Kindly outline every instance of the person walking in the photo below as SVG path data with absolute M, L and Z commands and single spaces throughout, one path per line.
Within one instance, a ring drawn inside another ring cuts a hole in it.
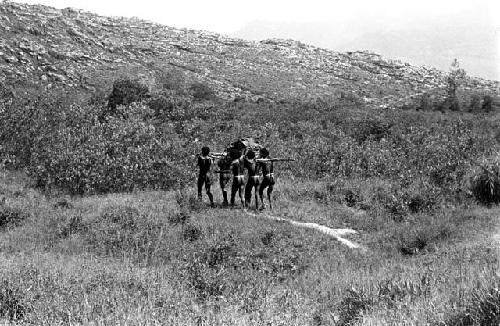
M 199 173 L 197 183 L 198 197 L 201 202 L 202 198 L 202 189 L 204 185 L 205 187 L 206 193 L 210 201 L 211 206 L 214 207 L 213 196 L 211 192 L 211 182 L 210 173 L 213 159 L 210 156 L 210 151 L 209 147 L 204 146 L 201 150 L 201 155 L 198 156 L 198 162 L 197 164 L 199 168 Z

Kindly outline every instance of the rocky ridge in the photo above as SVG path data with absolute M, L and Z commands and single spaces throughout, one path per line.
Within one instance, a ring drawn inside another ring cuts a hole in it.
M 68 8 L 61 10 L 39 5 L 35 6 L 3 1 L 0 6 L 0 78 L 5 82 L 22 79 L 32 80 L 71 87 L 91 88 L 95 86 L 93 79 L 95 75 L 132 67 L 140 74 L 148 75 L 152 70 L 177 68 L 183 72 L 187 80 L 203 82 L 208 85 L 221 97 L 227 99 L 245 98 L 251 100 L 267 99 L 276 100 L 289 97 L 356 96 L 368 104 L 387 107 L 396 106 L 426 91 L 445 86 L 446 73 L 432 68 L 412 66 L 398 61 L 386 59 L 377 54 L 364 51 L 341 53 L 304 44 L 298 41 L 273 39 L 256 42 L 246 41 L 208 32 L 174 28 L 134 18 L 104 17 L 87 12 Z M 483 89 L 490 92 L 498 93 L 500 83 L 476 78 L 468 78 L 466 87 Z

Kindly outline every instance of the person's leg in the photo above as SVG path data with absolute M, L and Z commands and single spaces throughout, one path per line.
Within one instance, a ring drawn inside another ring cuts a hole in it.
M 274 185 L 272 184 L 268 186 L 267 193 L 269 204 L 270 209 L 272 210 L 272 203 L 271 196 L 273 191 Z
M 212 196 L 211 189 L 211 183 L 207 181 L 205 184 L 206 193 L 210 201 L 211 207 L 214 207 L 213 194 Z
M 258 207 L 258 196 L 259 188 L 260 188 L 258 183 L 256 183 L 254 187 L 255 189 L 255 208 L 257 211 Z
M 246 185 L 245 186 L 245 204 L 247 208 L 250 205 L 251 201 L 253 184 L 251 183 L 253 183 L 250 178 L 249 179 Z
M 260 202 L 261 206 L 260 207 L 261 210 L 265 209 L 265 205 L 263 195 L 264 190 L 267 188 L 268 184 L 265 178 L 259 188 L 259 192 Z
M 202 198 L 202 188 L 205 181 L 205 178 L 203 176 L 199 176 L 197 182 L 198 199 L 201 200 Z
M 230 202 L 231 206 L 234 206 L 235 198 L 237 190 L 238 192 L 239 186 L 236 178 L 234 178 L 232 183 L 231 190 L 231 197 Z
M 227 190 L 227 185 L 229 181 L 229 178 L 226 177 L 221 175 L 220 178 L 220 185 L 223 197 L 223 206 L 227 206 L 228 204 Z
M 241 204 L 243 208 L 245 207 L 244 194 L 244 190 L 245 184 L 244 186 L 243 180 L 239 180 L 239 184 L 240 182 L 238 193 L 240 198 Z

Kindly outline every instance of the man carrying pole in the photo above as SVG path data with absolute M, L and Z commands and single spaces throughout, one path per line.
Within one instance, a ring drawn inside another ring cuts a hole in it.
M 248 172 L 248 179 L 245 188 L 245 206 L 248 207 L 250 206 L 252 194 L 252 191 L 255 187 L 255 208 L 258 209 L 258 194 L 260 183 L 260 178 L 259 174 L 260 170 L 260 165 L 258 165 L 255 158 L 256 156 L 254 151 L 250 149 L 246 154 L 244 161 L 244 165 Z
M 294 159 L 286 158 L 269 158 L 269 151 L 265 148 L 261 148 L 259 151 L 260 157 L 256 161 L 262 173 L 263 178 L 259 188 L 259 194 L 261 202 L 261 210 L 265 209 L 265 206 L 263 198 L 263 192 L 267 187 L 267 195 L 270 209 L 272 209 L 272 202 L 271 197 L 274 187 L 275 182 L 274 173 L 274 162 L 279 162 L 294 161 Z
M 223 207 L 229 206 L 228 205 L 228 200 L 227 191 L 226 189 L 231 178 L 231 163 L 232 161 L 228 154 L 224 155 L 221 155 L 219 159 L 217 165 L 218 163 L 219 171 L 216 172 L 219 173 L 219 182 L 223 197 L 223 204 L 222 202 Z
M 231 190 L 231 206 L 234 206 L 236 192 L 238 192 L 242 206 L 244 207 L 245 205 L 242 194 L 244 190 L 244 164 L 242 158 L 241 152 L 233 147 L 229 152 L 230 157 L 232 161 L 230 169 L 233 174 L 233 180 Z
M 210 190 L 211 186 L 210 171 L 212 163 L 212 158 L 208 155 L 210 155 L 210 151 L 209 147 L 204 146 L 201 150 L 201 154 L 198 158 L 197 164 L 199 168 L 199 174 L 198 178 L 197 183 L 198 196 L 199 200 L 202 200 L 202 189 L 204 184 L 205 186 L 206 193 L 210 201 L 212 207 L 214 207 L 213 196 Z
M 260 158 L 261 159 L 257 159 L 257 163 L 261 169 L 263 178 L 259 189 L 259 193 L 261 204 L 260 210 L 265 210 L 265 206 L 263 198 L 263 192 L 267 187 L 267 195 L 269 203 L 270 209 L 272 209 L 271 195 L 275 184 L 274 173 L 273 161 L 269 160 L 269 151 L 264 147 L 259 150 Z

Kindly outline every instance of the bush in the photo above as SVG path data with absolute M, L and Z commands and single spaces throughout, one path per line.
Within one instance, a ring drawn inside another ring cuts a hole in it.
M 186 158 L 180 144 L 176 143 L 174 135 L 170 136 L 164 128 L 159 136 L 154 125 L 144 121 L 144 115 L 148 115 L 148 108 L 142 105 L 134 104 L 126 108 L 128 119 L 110 117 L 106 123 L 102 123 L 85 120 L 61 128 L 52 137 L 52 141 L 32 150 L 32 162 L 28 168 L 28 172 L 35 179 L 38 186 L 44 188 L 54 186 L 62 188 L 73 194 L 102 193 L 150 188 L 159 189 L 170 188 L 189 176 L 181 172 L 179 167 Z M 76 105 L 68 116 L 77 120 L 82 114 L 86 107 Z
M 485 205 L 497 204 L 500 203 L 500 155 L 485 161 L 476 169 L 471 181 L 471 190 L 473 195 L 478 202 Z
M 168 70 L 159 71 L 156 75 L 156 81 L 162 89 L 171 90 L 178 92 L 183 92 L 185 87 L 185 82 L 186 84 L 184 73 L 179 69 L 172 69 Z
M 101 120 L 105 118 L 109 115 L 119 114 L 123 116 L 123 112 L 117 111 L 117 107 L 121 105 L 126 106 L 133 103 L 138 102 L 148 97 L 149 90 L 147 86 L 143 85 L 137 80 L 133 80 L 125 78 L 123 79 L 119 79 L 114 82 L 112 91 L 108 98 L 108 110 L 104 111 L 100 118 Z
M 63 220 L 58 226 L 58 235 L 64 238 L 82 231 L 86 231 L 86 226 L 83 222 L 82 217 L 81 215 L 72 215 L 68 218 Z
M 195 99 L 210 100 L 214 99 L 215 98 L 215 94 L 211 88 L 205 84 L 204 84 L 200 82 L 195 82 L 190 85 L 189 89 L 191 93 L 191 94 Z
M 481 107 L 483 111 L 488 113 L 492 111 L 493 105 L 493 100 L 492 96 L 488 95 L 485 95 L 483 98 L 483 102 Z
M 14 207 L 9 206 L 4 204 L 0 204 L 0 230 L 13 226 L 19 226 L 28 216 L 22 209 Z

